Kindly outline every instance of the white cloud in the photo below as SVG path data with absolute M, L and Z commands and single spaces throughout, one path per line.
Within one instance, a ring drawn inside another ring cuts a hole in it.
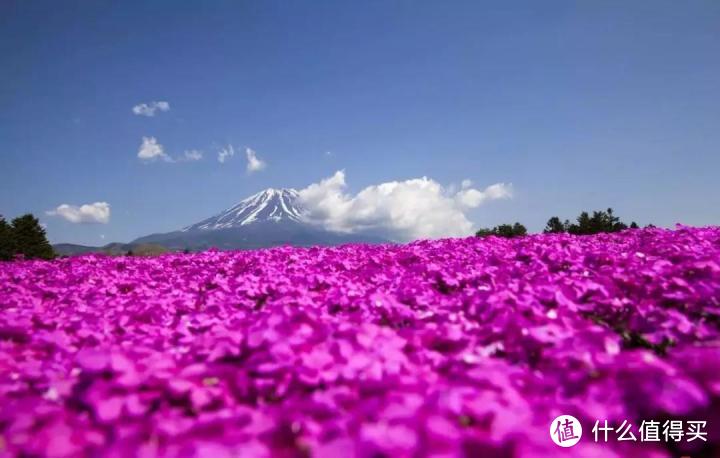
M 142 142 L 138 150 L 137 157 L 144 161 L 153 161 L 157 159 L 172 163 L 183 162 L 192 162 L 201 160 L 203 157 L 203 151 L 193 149 L 184 151 L 183 155 L 178 156 L 174 158 L 167 154 L 162 144 L 159 143 L 155 137 L 143 137 Z
M 247 165 L 246 169 L 248 173 L 251 173 L 259 171 L 265 168 L 267 164 L 265 162 L 258 158 L 256 152 L 250 148 L 246 148 Z
M 470 188 L 469 187 L 473 184 L 472 180 L 468 179 L 464 179 L 463 181 L 462 179 L 461 185 L 462 189 Z
M 106 202 L 95 202 L 95 203 L 78 206 L 66 204 L 61 204 L 56 209 L 45 212 L 48 215 L 55 216 L 59 216 L 73 223 L 95 223 L 108 224 L 110 217 L 110 205 Z
M 472 233 L 473 225 L 464 214 L 467 209 L 476 207 L 489 200 L 511 197 L 511 185 L 497 183 L 481 191 L 470 187 L 456 193 L 449 192 L 438 183 L 426 177 L 384 183 L 367 187 L 355 195 L 345 193 L 345 171 L 338 171 L 332 176 L 299 191 L 299 198 L 306 210 L 305 217 L 308 221 L 323 225 L 327 229 L 343 232 L 370 232 L 379 233 L 394 239 L 403 241 L 421 238 L 433 238 L 455 236 L 466 236 Z
M 144 103 L 137 104 L 132 108 L 132 112 L 136 115 L 142 116 L 153 117 L 157 111 L 165 112 L 170 110 L 170 106 L 168 102 L 164 101 L 153 101 L 148 104 Z
M 179 158 L 179 160 L 184 161 L 197 161 L 202 159 L 203 157 L 203 152 L 199 150 L 185 150 L 183 156 Z
M 162 159 L 166 161 L 172 161 L 172 159 L 165 153 L 162 145 L 158 143 L 156 137 L 143 137 L 142 142 L 138 150 L 137 157 L 147 161 L 158 159 Z
M 512 187 L 503 183 L 498 183 L 487 187 L 485 190 L 481 191 L 463 185 L 463 189 L 455 194 L 456 201 L 462 206 L 468 208 L 474 208 L 489 200 L 503 199 L 512 197 Z
M 228 144 L 227 147 L 222 147 L 218 153 L 218 160 L 220 163 L 224 163 L 227 159 L 232 157 L 236 154 L 235 153 L 234 147 L 230 144 Z
M 266 162 L 257 157 L 257 153 L 249 147 L 244 151 L 246 152 L 247 164 L 246 169 L 248 173 L 253 173 L 262 170 L 267 166 Z M 232 145 L 229 144 L 225 147 L 221 148 L 218 152 L 218 160 L 220 163 L 224 163 L 235 155 L 236 151 Z

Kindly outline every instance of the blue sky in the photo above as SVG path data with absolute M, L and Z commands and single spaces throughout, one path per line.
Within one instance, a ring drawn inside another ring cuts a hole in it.
M 99 244 L 175 229 L 209 216 L 265 187 L 305 187 L 344 169 L 348 194 L 385 182 L 427 176 L 446 187 L 470 178 L 480 190 L 493 183 L 512 183 L 513 198 L 494 200 L 466 211 L 467 219 L 481 226 L 519 220 L 536 232 L 552 214 L 571 219 L 581 210 L 613 207 L 621 217 L 666 226 L 679 222 L 695 225 L 720 224 L 720 3 L 716 1 L 500 1 L 496 2 L 326 1 L 278 2 L 64 1 L 0 1 L 0 213 L 9 218 L 28 211 L 40 216 L 52 241 Z M 63 204 L 77 205 L 107 201 L 112 211 L 107 224 L 78 224 L 45 213 Z M 144 161 L 137 156 L 142 137 L 155 137 L 171 158 L 193 149 L 204 152 L 201 161 Z M 151 117 L 134 115 L 133 106 L 166 100 L 171 108 Z M 246 171 L 245 148 L 250 146 L 267 166 L 253 174 Z M 222 164 L 217 160 L 218 150 L 231 143 L 240 153 Z

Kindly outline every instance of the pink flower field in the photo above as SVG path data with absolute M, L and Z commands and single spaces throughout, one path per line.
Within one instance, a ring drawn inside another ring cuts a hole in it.
M 375 457 L 472 456 L 503 457 L 719 456 L 720 452 L 720 228 L 679 228 L 675 230 L 647 229 L 592 236 L 536 235 L 512 239 L 476 238 L 421 241 L 403 245 L 349 245 L 331 248 L 293 248 L 137 257 L 84 256 L 57 260 L 0 262 L 0 456 L 198 456 Z M 548 434 L 554 417 L 571 414 L 582 422 L 583 438 L 574 448 L 559 448 Z M 705 438 L 663 438 L 662 425 L 667 421 L 705 421 Z M 605 421 L 618 428 L 624 420 L 633 425 L 638 441 L 594 440 L 593 424 Z M 636 429 L 644 421 L 658 421 L 661 427 L 660 441 L 641 441 Z

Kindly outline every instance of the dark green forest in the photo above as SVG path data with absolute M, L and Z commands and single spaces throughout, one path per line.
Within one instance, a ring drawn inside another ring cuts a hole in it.
M 53 249 L 47 239 L 45 231 L 36 217 L 31 214 L 26 214 L 13 219 L 9 224 L 1 215 L 0 218 L 0 260 L 11 260 L 17 257 L 22 257 L 26 259 L 51 259 L 55 257 Z
M 549 219 L 542 233 L 567 233 L 575 235 L 588 235 L 602 233 L 609 233 L 621 231 L 629 228 L 634 229 L 640 227 L 633 221 L 628 225 L 621 221 L 613 212 L 612 207 L 604 211 L 593 211 L 591 216 L 588 212 L 584 211 L 576 218 L 576 222 L 572 223 L 567 219 L 563 221 L 558 217 L 554 216 Z M 490 228 L 483 228 L 476 232 L 476 236 L 481 237 L 494 236 L 510 238 L 527 235 L 526 227 L 518 222 L 512 224 L 503 224 Z

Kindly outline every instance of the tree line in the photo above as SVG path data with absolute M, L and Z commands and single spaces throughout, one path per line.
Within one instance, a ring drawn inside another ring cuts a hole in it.
M 577 217 L 576 222 L 571 222 L 568 220 L 562 221 L 559 217 L 554 216 L 549 219 L 542 233 L 567 233 L 577 235 L 588 235 L 602 233 L 608 233 L 621 231 L 629 228 L 634 229 L 639 227 L 634 221 L 627 225 L 614 215 L 612 208 L 602 211 L 593 211 L 592 215 L 584 211 Z M 492 236 L 490 235 L 509 238 L 527 235 L 527 229 L 521 223 L 517 222 L 513 224 L 503 224 L 490 228 L 482 228 L 475 233 L 479 237 Z
M 9 224 L 0 214 L 0 260 L 11 260 L 16 257 L 21 256 L 26 259 L 51 259 L 56 257 L 52 247 L 47 239 L 45 230 L 40 224 L 39 220 L 31 214 L 26 214 L 15 218 Z

